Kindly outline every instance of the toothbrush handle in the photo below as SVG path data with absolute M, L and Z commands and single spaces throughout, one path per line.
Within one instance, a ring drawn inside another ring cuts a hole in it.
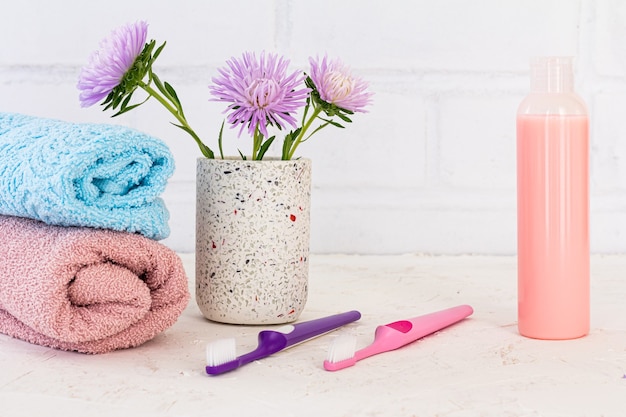
M 292 328 L 284 332 L 284 336 L 287 342 L 285 347 L 288 347 L 306 340 L 323 334 L 349 323 L 359 320 L 361 316 L 360 312 L 354 310 L 343 313 L 304 322 L 293 325 Z
M 411 327 L 410 331 L 407 333 L 408 341 L 413 341 L 440 330 L 453 324 L 469 316 L 473 313 L 472 307 L 468 305 L 461 305 L 450 308 L 410 319 Z M 391 323 L 386 326 L 401 330 L 396 327 L 396 323 Z
M 471 306 L 467 305 L 460 305 L 455 307 L 442 310 L 405 320 L 398 321 L 377 327 L 375 333 L 375 339 L 372 344 L 356 352 L 352 361 L 355 362 L 371 356 L 397 349 L 458 322 L 474 313 Z

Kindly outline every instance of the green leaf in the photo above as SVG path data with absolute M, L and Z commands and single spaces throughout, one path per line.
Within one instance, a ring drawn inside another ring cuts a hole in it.
M 223 130 L 225 122 L 225 120 L 223 120 L 219 133 L 218 140 L 218 145 L 221 158 L 224 159 L 224 155 L 222 145 Z
M 164 48 L 166 44 L 166 42 L 162 42 L 164 43 L 159 47 L 157 49 L 152 57 L 152 61 L 156 60 L 156 59 L 160 54 L 161 52 Z
M 288 133 L 285 137 L 283 143 L 281 158 L 283 160 L 289 160 L 288 156 L 291 151 L 293 144 L 303 128 L 300 127 L 295 130 Z
M 144 48 L 140 54 L 136 59 L 136 61 L 140 61 L 143 65 L 141 65 L 145 68 L 150 67 L 153 63 L 155 59 L 152 54 L 156 41 L 152 40 L 148 43 L 146 43 Z
M 124 110 L 128 105 L 132 97 L 132 92 L 129 94 L 128 94 L 126 98 L 122 101 L 121 106 L 121 110 Z M 136 107 L 135 105 L 134 107 Z
M 332 125 L 339 128 L 344 128 L 344 126 L 335 121 L 331 119 L 325 119 L 320 117 L 319 119 L 324 121 L 328 124 Z
M 176 100 L 172 97 L 170 93 L 166 88 L 164 84 L 168 84 L 163 82 L 162 82 L 158 76 L 154 73 L 152 73 L 154 79 L 155 85 L 159 91 L 159 92 L 163 94 L 167 100 L 168 100 L 176 106 Z
M 311 102 L 310 96 L 307 96 L 302 118 L 303 124 L 306 119 L 310 106 Z
M 199 142 L 198 145 L 201 151 L 204 156 L 210 159 L 214 159 L 214 155 L 213 151 L 201 142 Z
M 135 60 L 131 69 L 127 73 L 127 79 L 130 74 L 131 79 L 135 80 L 134 83 L 138 81 L 143 79 L 150 69 L 154 60 L 153 59 L 151 54 L 153 49 L 155 45 L 155 41 L 153 40 L 145 44 L 144 48 L 139 55 Z
M 325 123 L 320 125 L 315 129 L 304 139 L 300 142 L 304 142 L 307 140 L 317 132 L 324 128 L 330 124 L 331 123 L 327 122 Z
M 274 140 L 276 136 L 273 136 L 269 138 L 261 145 L 257 156 L 257 160 L 262 160 L 265 154 Z
M 309 76 L 308 75 L 305 79 L 305 83 L 306 87 L 312 89 L 310 90 L 314 90 L 311 92 L 316 92 L 317 94 L 317 89 L 311 77 Z
M 152 79 L 154 80 L 155 85 L 160 92 L 166 94 L 166 92 L 162 83 L 160 79 L 155 73 L 151 72 Z
M 288 154 L 291 148 L 291 144 L 293 143 L 293 139 L 291 139 L 292 131 L 285 136 L 283 143 L 281 155 L 281 159 L 283 160 L 287 160 Z
M 111 104 L 112 109 L 116 109 L 120 104 L 124 96 L 122 95 L 118 95 L 114 97 Z
M 352 120 L 343 114 L 339 112 L 336 115 L 344 121 L 350 123 L 352 122 Z M 342 127 L 341 125 L 340 127 Z
M 237 151 L 239 152 L 241 158 L 243 159 L 241 160 L 247 160 L 246 156 L 239 150 Z
M 169 83 L 161 81 L 157 74 L 151 73 L 156 87 L 165 97 L 168 100 L 172 103 L 180 115 L 185 118 L 184 112 L 180 101 L 175 90 Z
M 170 95 L 175 103 L 176 103 L 178 108 L 181 112 L 182 115 L 182 106 L 179 100 L 176 92 L 172 86 L 168 83 L 164 81 L 164 86 L 167 91 Z
M 146 59 L 148 57 L 152 55 L 152 50 L 153 50 L 156 43 L 156 41 L 154 40 L 150 40 L 152 41 L 146 43 L 140 55 L 142 59 Z
M 112 101 L 112 99 L 114 95 L 113 91 L 111 92 L 110 92 L 106 98 L 101 104 L 101 105 L 105 105 Z
M 103 111 L 105 111 L 112 107 L 112 98 L 108 98 L 101 104 L 104 106 Z
M 181 125 L 174 123 L 170 123 L 173 125 L 183 130 L 192 136 L 196 142 L 201 151 L 203 155 L 210 159 L 214 159 L 214 152 L 200 140 L 199 139 L 192 130 L 182 125 Z
M 135 104 L 127 107 L 121 108 L 120 111 L 119 111 L 110 117 L 115 117 L 127 112 L 143 104 L 143 102 L 141 103 Z

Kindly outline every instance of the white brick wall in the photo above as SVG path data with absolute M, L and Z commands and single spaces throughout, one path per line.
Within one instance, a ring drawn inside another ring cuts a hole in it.
M 0 111 L 18 112 L 73 121 L 109 122 L 131 126 L 165 139 L 175 154 L 177 169 L 164 196 L 172 214 L 172 235 L 164 242 L 178 251 L 194 250 L 195 159 L 199 154 L 190 138 L 167 123 L 167 114 L 153 102 L 113 120 L 98 108 L 80 109 L 75 88 L 77 74 L 101 38 L 118 25 L 143 18 L 150 23 L 149 37 L 169 43 L 155 68 L 161 77 L 176 86 L 190 122 L 205 139 L 215 137 L 222 118 L 222 105 L 208 102 L 208 83 L 225 60 L 246 50 L 280 52 L 292 60 L 292 67 L 307 68 L 307 56 L 326 53 L 343 58 L 357 73 L 370 80 L 375 95 L 370 114 L 355 116 L 355 123 L 344 131 L 328 129 L 300 148 L 300 154 L 314 159 L 312 251 L 359 253 L 486 253 L 507 254 L 515 252 L 515 111 L 528 86 L 527 61 L 533 55 L 576 55 L 578 91 L 588 103 L 592 118 L 592 251 L 596 252 L 626 252 L 626 127 L 619 122 L 626 116 L 626 3 L 616 0 L 441 0 L 435 1 L 319 0 L 315 2 L 288 0 L 179 1 L 153 0 L 110 0 L 106 2 L 25 0 L 5 4 L 0 17 Z M 232 153 L 244 140 L 231 135 L 228 149 Z

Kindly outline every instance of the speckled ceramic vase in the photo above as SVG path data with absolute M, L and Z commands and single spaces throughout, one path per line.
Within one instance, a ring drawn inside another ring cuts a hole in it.
M 199 158 L 197 162 L 196 215 L 196 301 L 203 315 L 210 320 L 225 323 L 259 325 L 288 323 L 296 320 L 304 308 L 308 293 L 310 217 L 311 161 L 307 159 L 285 161 L 274 159 L 259 161 L 246 161 L 239 159 L 213 159 Z

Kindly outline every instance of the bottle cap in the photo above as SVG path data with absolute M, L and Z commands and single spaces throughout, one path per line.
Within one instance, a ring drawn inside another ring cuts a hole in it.
M 535 57 L 530 60 L 531 78 L 531 91 L 535 92 L 560 93 L 573 91 L 573 70 L 572 57 Z

